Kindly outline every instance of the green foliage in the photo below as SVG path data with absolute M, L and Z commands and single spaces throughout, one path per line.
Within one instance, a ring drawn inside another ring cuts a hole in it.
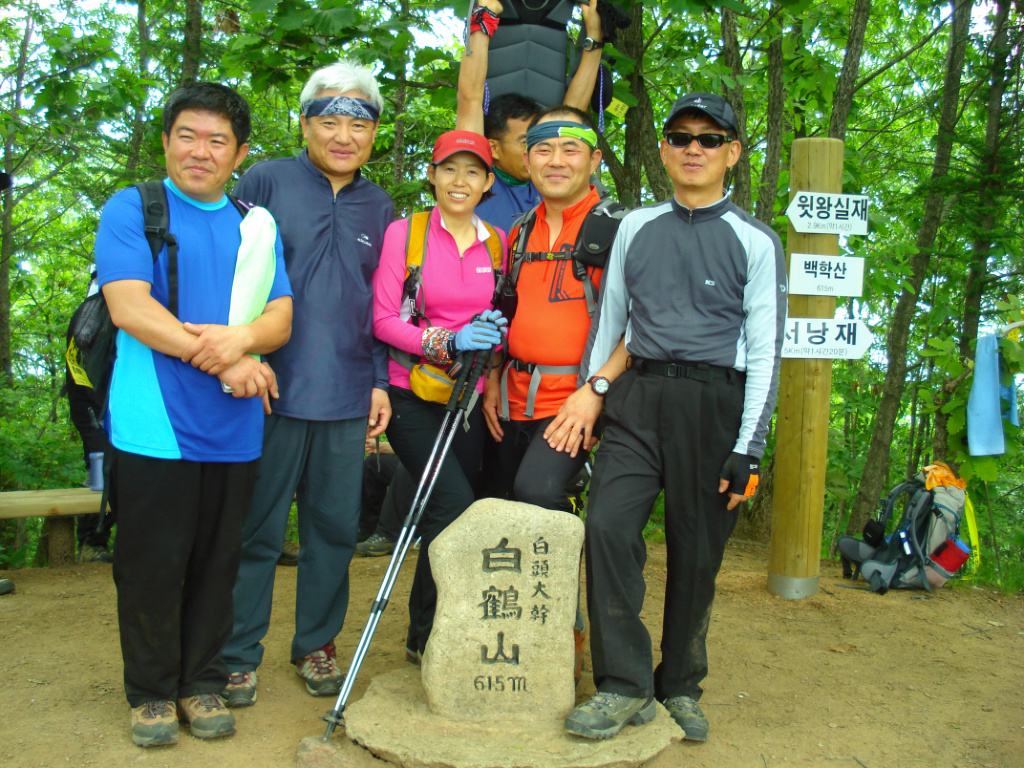
M 931 179 L 948 43 L 950 5 L 914 0 L 873 2 L 847 131 L 842 173 L 844 192 L 864 192 L 871 197 L 870 234 L 840 240 L 841 253 L 867 259 L 863 295 L 841 302 L 840 313 L 868 321 L 878 340 L 864 361 L 834 362 L 825 503 L 825 548 L 844 525 L 861 475 L 888 364 L 890 325 L 901 292 L 909 284 L 928 193 L 943 195 L 942 222 L 907 340 L 907 385 L 892 438 L 888 486 L 943 454 L 970 480 L 972 496 L 983 499 L 987 481 L 994 525 L 979 503 L 979 524 L 994 535 L 1003 570 L 996 574 L 992 537 L 984 537 L 983 579 L 993 578 L 1012 590 L 1022 554 L 1020 434 L 1008 427 L 1006 455 L 970 458 L 965 449 L 966 407 L 972 381 L 972 338 L 965 339 L 966 307 L 975 305 L 982 332 L 1022 317 L 1024 157 L 1018 64 L 1007 80 L 994 157 L 988 157 L 986 107 L 993 61 L 992 20 L 975 26 L 968 47 L 953 154 L 947 179 Z M 14 0 L 0 17 L 0 123 L 4 166 L 18 181 L 0 209 L 9 319 L 0 316 L 10 334 L 10 386 L 0 385 L 0 485 L 3 489 L 77 485 L 81 456 L 58 394 L 63 377 L 62 346 L 68 316 L 82 298 L 99 209 L 117 187 L 163 173 L 160 137 L 161 102 L 180 80 L 185 4 L 157 0 L 147 3 L 147 43 L 140 40 L 134 3 L 42 3 Z M 297 111 L 299 90 L 312 70 L 346 56 L 365 62 L 376 71 L 387 106 L 366 175 L 389 191 L 403 214 L 430 205 L 422 180 L 436 133 L 453 126 L 464 1 L 254 0 L 203 3 L 204 18 L 199 77 L 235 85 L 253 104 L 253 133 L 248 163 L 293 154 L 303 147 Z M 854 0 L 825 3 L 790 0 L 761 5 L 730 0 L 668 0 L 662 3 L 629 4 L 648 46 L 634 59 L 611 47 L 614 96 L 631 108 L 642 102 L 626 78 L 638 71 L 657 122 L 677 95 L 687 90 L 741 89 L 746 109 L 753 200 L 758 200 L 769 128 L 780 128 L 784 147 L 773 211 L 783 211 L 789 195 L 788 149 L 797 138 L 826 136 L 845 55 Z M 782 43 L 783 126 L 768 125 L 769 45 Z M 645 171 L 624 146 L 631 124 L 609 117 L 606 138 L 615 156 L 643 183 Z M 743 70 L 735 71 L 725 63 L 722 9 L 733 10 Z M 1011 370 L 1024 371 L 1024 348 L 1008 339 L 1000 348 Z M 1019 7 L 1013 9 L 1007 44 L 1019 52 L 1024 36 Z M 663 530 L 663 505 L 656 504 L 647 533 Z M 974 268 L 984 279 L 973 298 L 967 287 Z M 785 217 L 773 222 L 785 240 Z M 639 198 L 654 199 L 646 185 Z

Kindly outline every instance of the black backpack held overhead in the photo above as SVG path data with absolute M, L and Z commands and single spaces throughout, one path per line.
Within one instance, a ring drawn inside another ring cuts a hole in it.
M 849 536 L 841 538 L 838 543 L 845 578 L 855 578 L 858 574 L 868 581 L 870 590 L 883 594 L 891 588 L 904 589 L 923 588 L 929 591 L 946 583 L 968 559 L 970 550 L 959 537 L 959 526 L 966 502 L 966 492 L 960 480 L 943 463 L 935 462 L 909 481 L 893 488 L 882 502 L 877 518 L 866 523 L 861 539 Z M 901 503 L 902 512 L 891 534 L 885 533 Z

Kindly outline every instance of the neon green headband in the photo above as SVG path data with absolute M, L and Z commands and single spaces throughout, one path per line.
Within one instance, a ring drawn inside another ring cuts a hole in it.
M 556 120 L 541 123 L 528 130 L 526 139 L 528 151 L 539 142 L 552 138 L 563 137 L 578 139 L 592 148 L 597 148 L 597 135 L 595 131 L 577 122 Z

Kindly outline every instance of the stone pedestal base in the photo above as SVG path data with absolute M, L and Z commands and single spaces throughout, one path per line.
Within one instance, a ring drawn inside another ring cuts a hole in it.
M 428 708 L 418 669 L 411 666 L 381 675 L 372 681 L 366 694 L 345 711 L 345 734 L 378 757 L 406 768 L 632 768 L 652 759 L 670 744 L 682 739 L 683 732 L 659 704 L 656 720 L 642 726 L 626 726 L 613 740 L 591 741 L 565 733 L 562 721 L 519 722 L 482 724 L 457 722 L 434 715 Z

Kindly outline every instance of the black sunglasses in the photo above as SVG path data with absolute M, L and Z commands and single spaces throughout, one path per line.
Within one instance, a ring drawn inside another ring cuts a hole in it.
M 734 141 L 730 137 L 720 134 L 707 133 L 696 135 L 684 132 L 669 132 L 665 134 L 665 141 L 671 146 L 679 148 L 684 148 L 689 147 L 693 140 L 696 139 L 700 147 L 709 149 L 718 148 L 727 142 Z

